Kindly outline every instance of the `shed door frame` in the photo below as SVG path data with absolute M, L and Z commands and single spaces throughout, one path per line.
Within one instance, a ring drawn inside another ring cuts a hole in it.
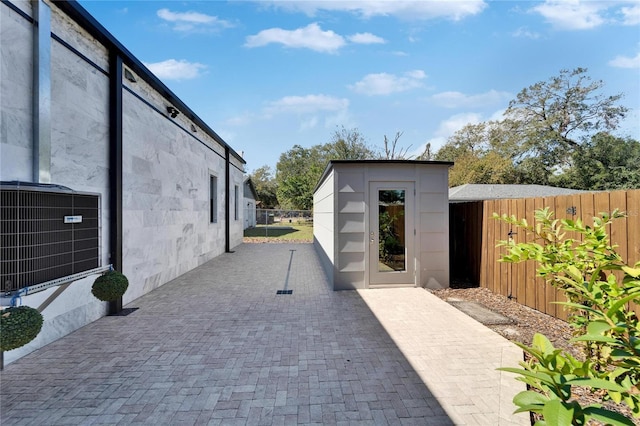
M 367 238 L 369 287 L 398 285 L 402 286 L 415 285 L 416 279 L 415 240 L 415 181 L 369 181 L 369 211 L 368 215 L 369 231 Z M 404 267 L 399 270 L 388 269 L 380 262 L 379 201 L 379 195 L 381 191 L 402 191 L 404 196 Z

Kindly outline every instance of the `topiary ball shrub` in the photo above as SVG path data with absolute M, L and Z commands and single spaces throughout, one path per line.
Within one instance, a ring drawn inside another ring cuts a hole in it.
M 125 293 L 128 287 L 128 279 L 122 273 L 115 271 L 109 271 L 96 279 L 92 287 L 92 294 L 99 300 L 108 302 L 117 300 Z
M 17 307 L 10 307 L 5 309 L 0 312 L 0 351 L 9 351 L 23 346 L 29 343 L 38 335 L 41 330 L 43 322 L 43 318 L 38 310 L 28 306 L 21 306 Z

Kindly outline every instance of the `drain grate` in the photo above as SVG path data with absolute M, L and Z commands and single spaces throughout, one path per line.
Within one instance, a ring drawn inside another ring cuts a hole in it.
M 284 294 L 288 295 L 292 294 L 293 290 L 277 290 L 276 294 L 279 295 Z

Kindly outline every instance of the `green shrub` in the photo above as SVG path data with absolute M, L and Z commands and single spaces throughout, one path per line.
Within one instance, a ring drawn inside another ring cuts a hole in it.
M 581 221 L 552 219 L 553 213 L 546 209 L 536 211 L 536 226 L 529 226 L 526 221 L 506 216 L 494 216 L 525 231 L 534 241 L 517 244 L 511 240 L 498 243 L 508 248 L 508 252 L 500 261 L 514 263 L 529 260 L 538 262 L 537 273 L 549 283 L 563 292 L 569 301 L 560 303 L 569 309 L 569 324 L 574 327 L 575 341 L 583 345 L 585 360 L 581 361 L 562 350 L 555 348 L 544 335 L 536 334 L 531 347 L 520 345 L 531 357 L 530 361 L 521 363 L 521 368 L 502 368 L 520 375 L 519 379 L 535 390 L 523 391 L 514 397 L 514 403 L 520 407 L 517 411 L 529 411 L 540 414 L 544 420 L 537 425 L 582 425 L 593 419 L 611 425 L 634 425 L 632 420 L 616 412 L 603 408 L 601 404 L 582 406 L 574 398 L 573 387 L 588 387 L 603 400 L 627 405 L 635 418 L 640 417 L 640 335 L 638 329 L 638 318 L 628 302 L 640 303 L 640 261 L 632 267 L 624 263 L 609 240 L 606 230 L 614 218 L 623 217 L 617 211 L 594 218 L 594 226 L 587 226 Z M 579 238 L 566 238 L 566 231 L 574 232 Z
M 21 306 L 17 307 L 10 307 L 5 309 L 0 312 L 0 351 L 9 351 L 23 346 L 32 341 L 39 333 L 42 327 L 43 321 L 43 317 L 36 309 L 26 306 Z
M 128 287 L 128 281 L 125 275 L 116 271 L 108 271 L 96 279 L 92 287 L 92 294 L 98 299 L 102 301 L 114 301 L 120 298 L 126 291 Z

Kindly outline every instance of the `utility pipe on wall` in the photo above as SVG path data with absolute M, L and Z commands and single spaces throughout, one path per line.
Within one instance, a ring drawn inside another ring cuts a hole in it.
M 42 0 L 32 0 L 34 25 L 33 48 L 33 153 L 32 179 L 34 183 L 51 183 L 51 12 L 49 6 Z
M 232 253 L 230 246 L 230 194 L 229 196 L 231 187 L 230 182 L 230 151 L 228 146 L 225 146 L 225 187 L 226 185 L 225 194 L 225 253 Z

